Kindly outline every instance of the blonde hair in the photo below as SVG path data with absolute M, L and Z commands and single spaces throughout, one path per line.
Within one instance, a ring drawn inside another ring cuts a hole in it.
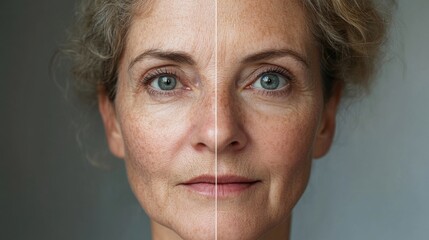
M 320 46 L 321 54 L 322 76 L 324 80 L 325 94 L 328 98 L 334 84 L 340 82 L 343 86 L 349 90 L 368 90 L 377 64 L 381 53 L 381 47 L 385 42 L 388 23 L 390 19 L 390 9 L 394 5 L 394 1 L 386 2 L 377 1 L 380 5 L 376 6 L 374 1 L 368 0 L 305 0 L 304 3 L 311 18 L 311 28 L 314 35 Z M 380 11 L 381 7 L 388 10 L 384 12 Z
M 368 89 L 380 52 L 381 46 L 385 42 L 388 19 L 388 11 L 382 13 L 372 0 L 302 0 L 310 18 L 310 27 L 316 39 L 320 45 L 321 55 L 322 75 L 324 82 L 325 97 L 329 97 L 334 84 L 340 82 L 346 89 Z M 101 90 L 105 91 L 113 102 L 115 97 L 119 62 L 124 50 L 128 29 L 136 10 L 148 1 L 126 0 L 84 0 L 77 12 L 77 21 L 70 38 L 70 43 L 65 51 L 73 60 L 72 72 L 75 78 L 75 82 L 81 95 L 88 99 L 96 99 L 97 92 Z

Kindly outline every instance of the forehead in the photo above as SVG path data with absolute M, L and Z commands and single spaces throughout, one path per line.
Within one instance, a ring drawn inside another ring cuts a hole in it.
M 215 32 L 214 27 L 216 22 L 215 19 L 215 1 L 187 0 L 156 0 L 151 2 L 149 9 L 140 10 L 134 17 L 129 30 L 126 47 L 126 50 L 130 55 L 137 54 L 149 49 L 155 49 L 186 52 L 198 55 L 207 55 L 208 50 L 214 50 Z
M 242 55 L 246 52 L 259 51 L 266 49 L 279 48 L 287 48 L 306 55 L 310 50 L 312 37 L 308 27 L 308 20 L 301 1 L 297 0 L 236 0 L 232 1 L 228 0 L 218 1 L 218 21 L 219 29 L 218 36 L 221 55 L 233 57 Z M 228 48 L 228 46 L 236 46 L 233 48 Z
M 300 53 L 305 56 L 311 51 L 311 35 L 307 25 L 308 21 L 304 9 L 300 0 L 220 0 L 216 1 L 208 0 L 156 0 L 151 2 L 150 10 L 142 9 L 135 16 L 130 27 L 126 47 L 126 53 L 130 59 L 141 53 L 150 49 L 157 49 L 187 52 L 195 58 L 196 62 L 209 62 L 213 57 L 215 48 L 217 49 L 219 62 L 228 60 L 235 61 L 248 53 L 271 49 L 287 48 Z
M 217 8 L 218 14 L 218 19 L 220 24 L 231 25 L 235 25 L 236 27 L 240 27 L 246 25 L 258 28 L 263 28 L 267 30 L 277 30 L 284 27 L 289 28 L 296 26 L 296 29 L 304 26 L 306 22 L 306 18 L 303 4 L 301 0 L 233 0 L 235 1 L 227 0 L 218 0 Z

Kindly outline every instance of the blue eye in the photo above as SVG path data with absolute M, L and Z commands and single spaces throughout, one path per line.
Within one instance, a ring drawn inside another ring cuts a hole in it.
M 284 77 L 277 73 L 263 73 L 259 78 L 259 79 L 252 84 L 252 87 L 260 89 L 269 90 L 275 90 L 280 89 L 288 84 L 288 80 L 284 78 Z
M 164 91 L 169 91 L 175 89 L 178 85 L 181 86 L 181 83 L 177 80 L 175 76 L 169 75 L 164 75 L 156 78 L 150 83 L 150 86 L 154 88 L 154 89 L 158 89 Z

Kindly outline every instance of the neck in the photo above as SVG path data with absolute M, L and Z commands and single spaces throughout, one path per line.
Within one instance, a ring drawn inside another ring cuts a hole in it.
M 260 240 L 289 240 L 291 221 L 291 217 L 289 217 L 286 219 L 278 225 L 265 234 L 264 234 Z M 152 240 L 182 240 L 175 232 L 168 228 L 153 221 L 151 221 L 152 236 Z

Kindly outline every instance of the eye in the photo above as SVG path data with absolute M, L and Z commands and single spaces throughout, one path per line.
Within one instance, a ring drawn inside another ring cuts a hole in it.
M 288 85 L 289 79 L 288 81 L 285 77 L 278 73 L 268 72 L 270 73 L 265 73 L 261 74 L 259 78 L 252 85 L 253 88 L 268 90 L 277 90 L 282 88 L 287 85 Z
M 178 81 L 176 77 L 172 75 L 162 75 L 158 77 L 156 77 L 150 82 L 150 86 L 155 89 L 165 91 L 170 91 L 176 89 L 174 88 L 179 88 L 184 86 Z

